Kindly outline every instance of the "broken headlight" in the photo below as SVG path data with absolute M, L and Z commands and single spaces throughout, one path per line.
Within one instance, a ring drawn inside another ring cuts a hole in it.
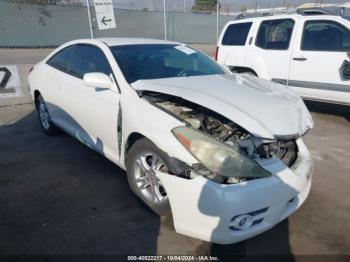
M 179 127 L 172 130 L 174 134 L 181 144 L 203 165 L 212 172 L 226 178 L 236 178 L 240 179 L 253 178 L 261 178 L 270 176 L 270 173 L 264 169 L 254 161 L 242 153 L 240 153 L 238 147 L 230 146 L 226 145 L 219 141 L 203 133 L 187 127 Z

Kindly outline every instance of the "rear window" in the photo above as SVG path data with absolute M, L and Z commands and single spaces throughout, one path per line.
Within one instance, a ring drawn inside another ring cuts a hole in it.
M 260 47 L 264 49 L 273 50 L 288 50 L 294 26 L 294 21 L 290 19 L 278 19 L 276 20 L 267 20 L 262 22 L 259 29 L 256 42 L 256 46 Z
M 246 43 L 247 37 L 249 32 L 252 25 L 251 21 L 250 23 L 244 23 L 232 24 L 227 28 L 222 41 L 222 45 L 235 46 L 244 46 Z

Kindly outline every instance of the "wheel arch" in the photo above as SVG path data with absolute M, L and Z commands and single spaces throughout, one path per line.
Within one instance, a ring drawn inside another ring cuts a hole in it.
M 37 106 L 37 102 L 38 98 L 41 94 L 38 90 L 34 90 L 33 94 L 34 96 L 34 104 L 36 108 Z
M 124 165 L 126 162 L 127 156 L 130 149 L 137 141 L 143 138 L 148 138 L 142 134 L 138 132 L 133 132 L 131 133 L 130 133 L 124 145 Z
M 125 167 L 126 167 L 128 159 L 128 154 L 133 145 L 137 142 L 142 139 L 146 139 L 150 141 L 157 149 L 167 155 L 169 166 L 168 166 L 170 173 L 185 177 L 186 177 L 187 173 L 188 172 L 186 172 L 189 167 L 189 165 L 182 161 L 174 157 L 169 156 L 169 154 L 158 146 L 156 143 L 146 136 L 142 135 L 143 134 L 136 132 L 134 132 L 129 135 L 127 140 L 125 144 L 124 153 L 124 163 Z
M 242 73 L 249 72 L 253 74 L 258 77 L 258 75 L 256 71 L 251 68 L 247 67 L 236 66 L 232 67 L 231 66 L 230 70 L 235 73 Z

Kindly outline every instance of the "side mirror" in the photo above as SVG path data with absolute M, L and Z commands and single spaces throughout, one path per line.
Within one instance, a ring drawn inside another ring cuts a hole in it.
M 113 87 L 113 83 L 109 76 L 108 76 L 105 74 L 96 72 L 94 73 L 86 73 L 83 78 L 83 81 L 86 86 L 95 88 L 99 88 L 110 89 Z

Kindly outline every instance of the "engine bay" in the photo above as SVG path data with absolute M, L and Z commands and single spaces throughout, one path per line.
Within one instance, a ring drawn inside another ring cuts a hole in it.
M 154 105 L 164 110 L 173 116 L 186 123 L 193 128 L 198 130 L 221 141 L 227 145 L 239 150 L 252 159 L 257 161 L 266 159 L 277 158 L 281 160 L 290 168 L 296 161 L 298 151 L 297 146 L 294 140 L 265 140 L 254 136 L 247 131 L 230 120 L 204 107 L 175 96 L 153 92 L 143 92 L 142 96 Z

